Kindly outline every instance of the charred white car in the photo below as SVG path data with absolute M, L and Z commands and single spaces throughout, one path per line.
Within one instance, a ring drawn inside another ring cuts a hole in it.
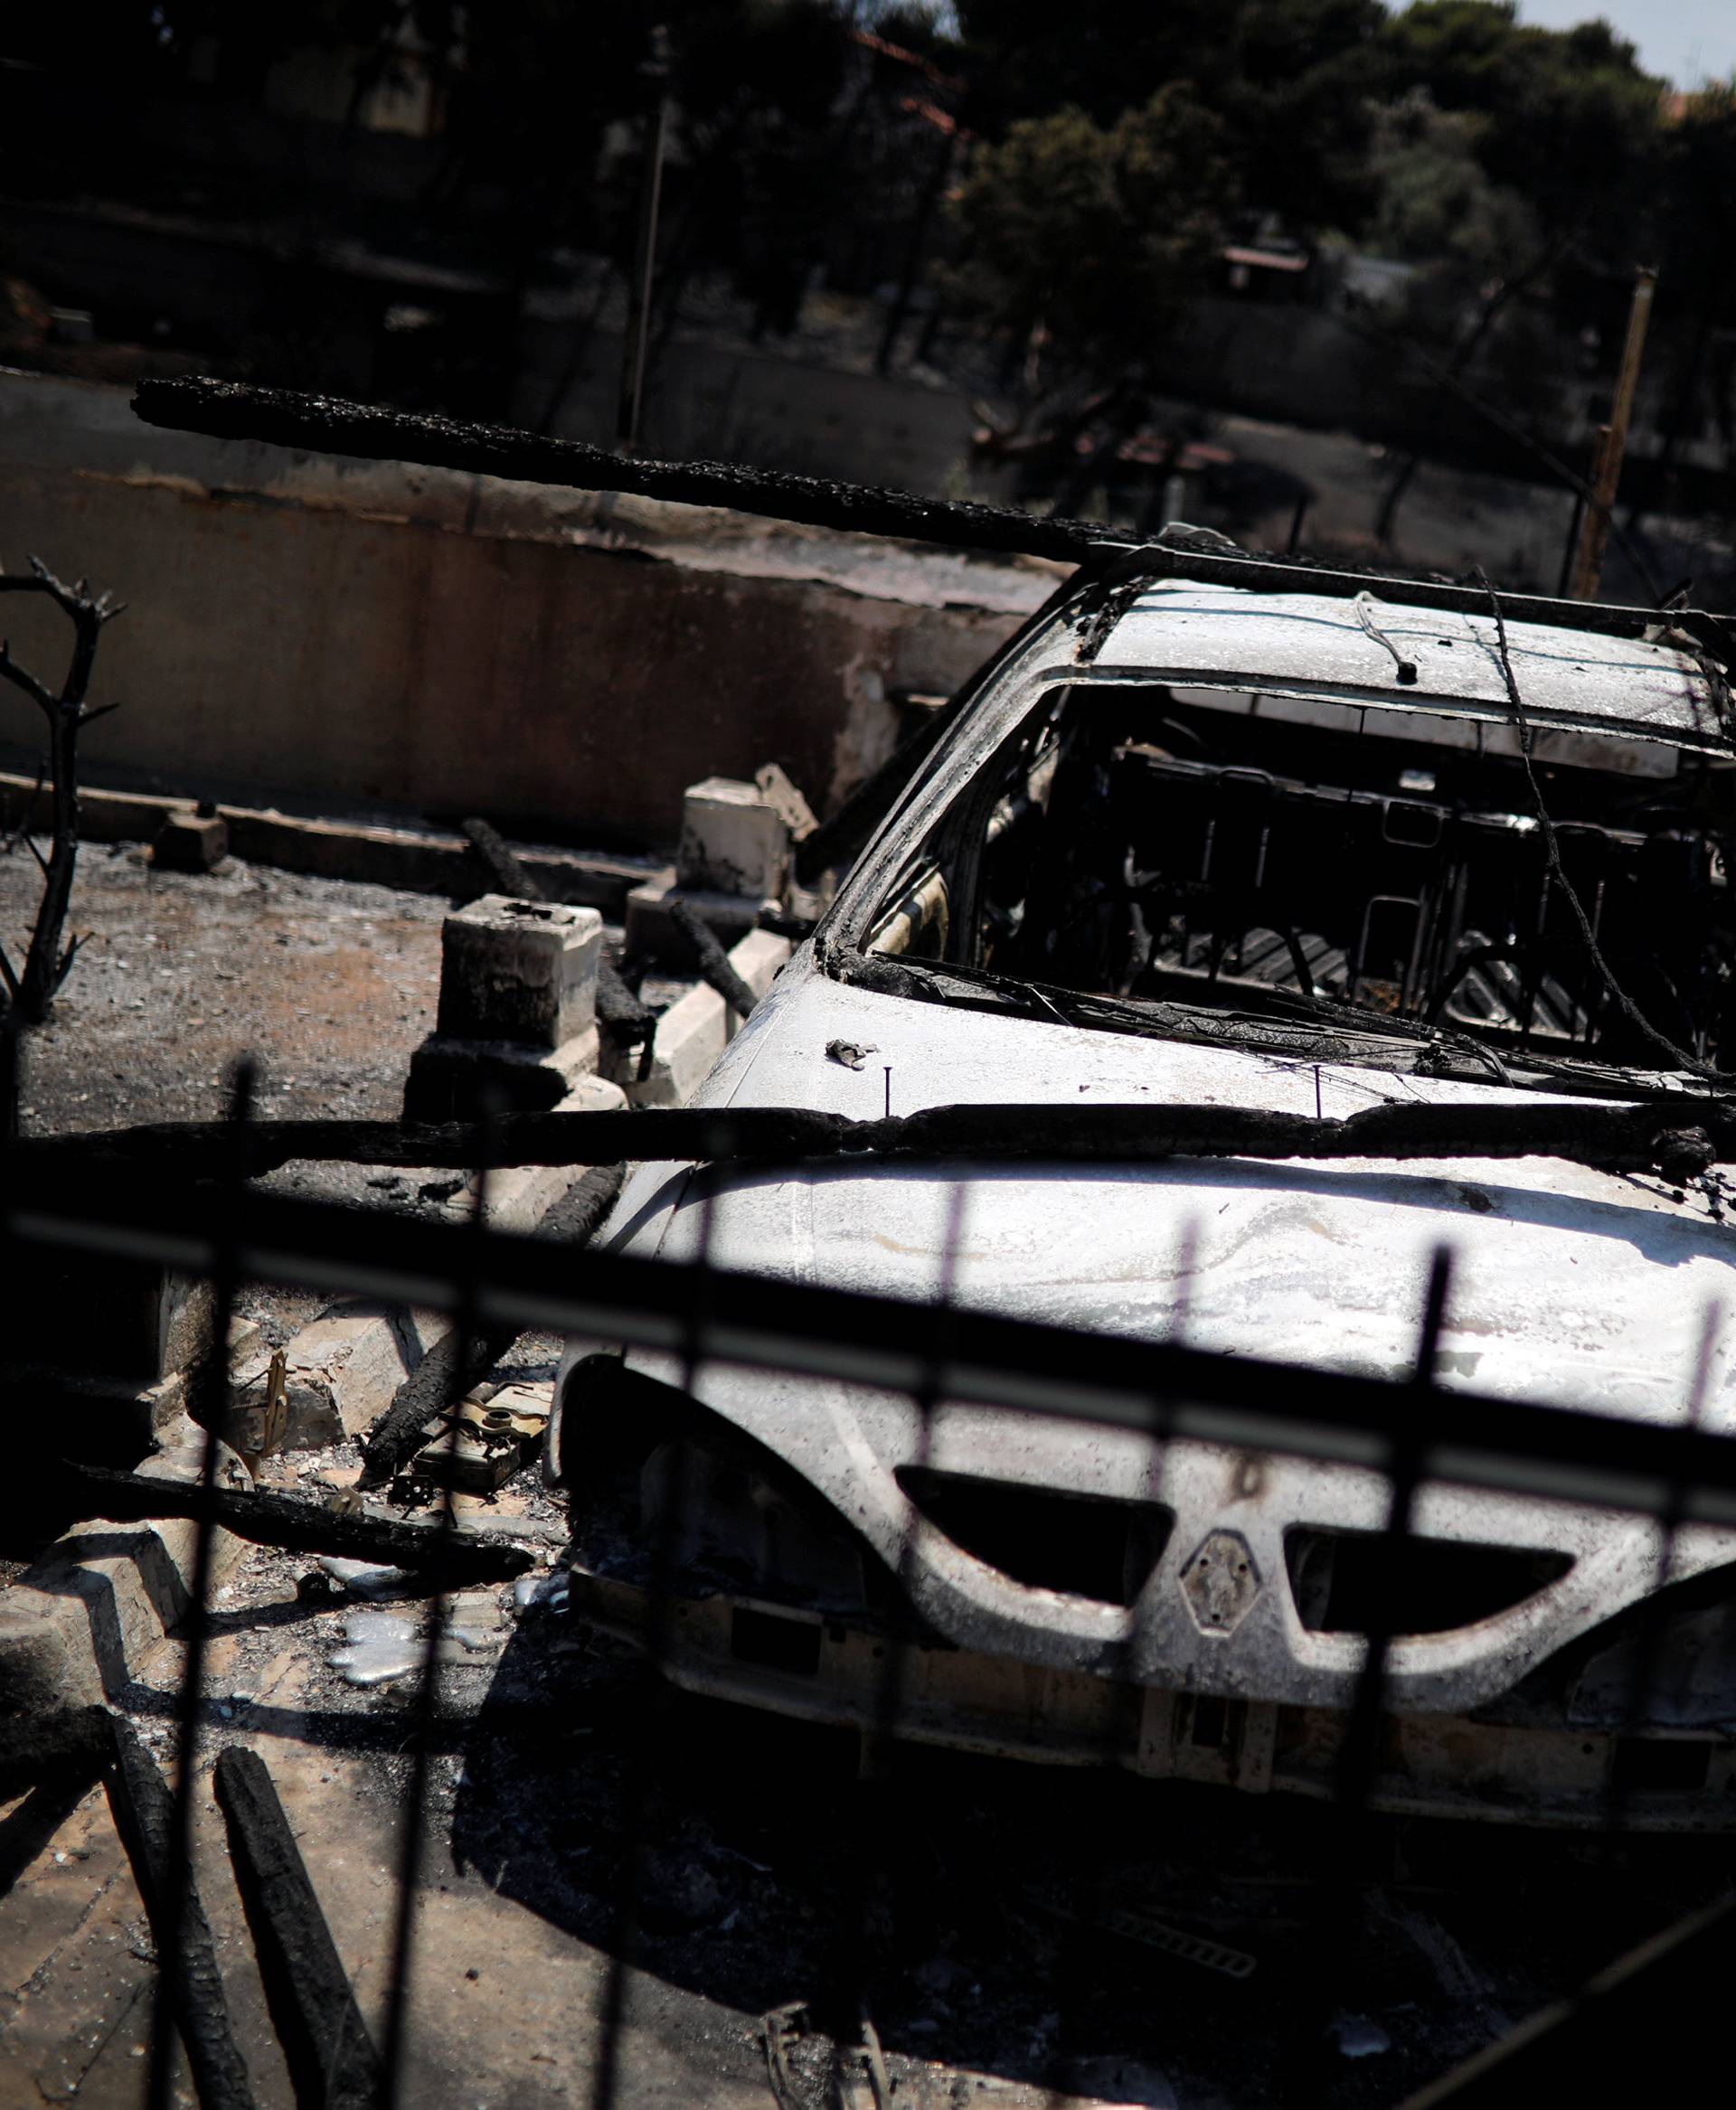
M 816 1108 L 864 1118 L 967 1106 L 1260 1108 L 1328 1120 L 1373 1106 L 1554 1107 L 1657 1102 L 1689 1127 L 1736 1066 L 1736 944 L 1727 879 L 1733 736 L 1718 625 L 1259 567 L 1156 551 L 1107 560 L 1063 589 L 961 696 L 835 899 L 701 1091 L 702 1106 Z M 1390 1486 L 1382 1473 L 713 1364 L 602 1345 L 568 1356 L 552 1443 L 576 1514 L 573 1608 L 603 1631 L 649 1639 L 655 1545 L 674 1597 L 656 1634 L 666 1673 L 682 1686 L 826 1722 L 883 1727 L 893 1651 L 897 1734 L 967 1748 L 1275 1790 L 1331 1794 L 1369 1634 L 1390 1637 L 1374 1804 L 1396 1811 L 1573 1823 L 1703 1825 L 1736 1821 L 1736 1531 L 1694 1523 L 1675 1531 L 1569 1502 L 1424 1484 L 1405 1559 L 1384 1557 Z M 1706 1315 L 1728 1292 L 1732 1244 L 1714 1152 L 1619 1174 L 1562 1156 L 1064 1160 L 938 1148 L 932 1157 L 635 1172 L 604 1236 L 624 1251 L 709 1258 L 722 1267 L 1351 1372 L 1406 1373 L 1431 1253 L 1457 1255 L 1438 1362 L 1444 1385 L 1613 1417 L 1729 1425 L 1736 1380 Z M 1641 1606 L 1655 1673 L 1634 1714 Z

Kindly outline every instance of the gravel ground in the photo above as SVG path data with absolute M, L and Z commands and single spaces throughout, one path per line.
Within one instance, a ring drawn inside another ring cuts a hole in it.
M 213 1118 L 223 1111 L 231 1065 L 244 1054 L 259 1060 L 259 1112 L 274 1116 L 396 1116 L 410 1052 L 434 1024 L 445 900 L 367 885 L 299 877 L 230 860 L 213 874 L 186 875 L 155 871 L 141 845 L 85 846 L 80 854 L 68 929 L 86 938 L 48 1024 L 26 1039 L 21 1115 L 25 1134 L 88 1129 L 152 1119 Z M 14 959 L 21 954 L 41 884 L 34 862 L 22 843 L 0 857 L 0 929 Z

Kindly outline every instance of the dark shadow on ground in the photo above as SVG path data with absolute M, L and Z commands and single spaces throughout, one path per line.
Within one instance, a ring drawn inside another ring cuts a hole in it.
M 856 1984 L 890 2051 L 1049 2086 L 1080 2083 L 1090 2060 L 1134 2061 L 1166 2075 L 1180 2103 L 1392 2105 L 1728 1884 L 1736 1855 L 1725 1842 L 1667 1839 L 1629 1842 L 1416 1821 L 1372 1821 L 1347 1858 L 1331 1813 L 1313 1805 L 1133 1777 L 905 1750 L 881 1779 L 857 1778 L 855 1738 L 657 1693 L 637 1663 L 571 1631 L 563 1615 L 533 1612 L 517 1632 L 466 1744 L 451 1839 L 455 1860 L 555 1926 L 609 1951 L 622 1939 L 618 1898 L 636 1870 L 645 1885 L 637 1962 L 666 1981 L 753 2016 L 800 1999 L 847 2033 Z M 1104 1924 L 1127 1907 L 1258 1959 L 1241 1981 L 1168 1955 Z M 1335 2047 L 1327 2027 L 1341 2017 L 1366 2018 L 1387 2048 L 1352 2060 Z M 628 1833 L 642 1823 L 646 1853 L 636 1861 Z

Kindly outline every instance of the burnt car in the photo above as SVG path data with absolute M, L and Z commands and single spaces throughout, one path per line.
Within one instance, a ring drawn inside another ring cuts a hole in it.
M 958 1106 L 1074 1107 L 1267 1109 L 1329 1120 L 1373 1106 L 1662 1107 L 1689 1126 L 1736 1068 L 1736 938 L 1728 878 L 1733 728 L 1716 623 L 1149 551 L 1109 551 L 1063 587 L 945 712 L 831 904 L 702 1088 L 702 1107 L 811 1108 L 866 1118 Z M 1402 1561 L 1383 1544 L 1390 1483 L 1377 1469 L 933 1400 L 595 1342 L 573 1345 L 559 1383 L 552 1458 L 574 1502 L 573 1609 L 600 1630 L 645 1642 L 658 1577 L 674 1591 L 658 1650 L 678 1686 L 818 1721 L 882 1727 L 895 1644 L 897 1734 L 967 1749 L 1324 1796 L 1332 1793 L 1371 1633 L 1384 1644 L 1387 1724 L 1369 1799 L 1388 1811 L 1593 1824 L 1618 1794 L 1635 1825 L 1729 1825 L 1736 1816 L 1736 1531 L 1425 1482 Z M 1090 1159 L 946 1148 L 941 1123 L 929 1157 L 637 1168 L 604 1235 L 617 1248 L 750 1271 L 1346 1372 L 1405 1374 L 1432 1253 L 1457 1255 L 1436 1365 L 1443 1386 L 1640 1420 L 1730 1423 L 1730 1345 L 1706 1333 L 1735 1252 L 1715 1163 L 1617 1173 L 1564 1155 Z

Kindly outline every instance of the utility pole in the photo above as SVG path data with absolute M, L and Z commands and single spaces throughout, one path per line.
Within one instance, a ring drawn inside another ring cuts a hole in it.
M 639 71 L 650 86 L 652 100 L 646 117 L 634 273 L 628 287 L 627 313 L 623 340 L 616 452 L 629 457 L 637 451 L 643 405 L 663 167 L 669 117 L 669 38 L 665 25 L 652 28 L 650 54 Z
M 1571 597 L 1588 601 L 1596 598 L 1619 480 L 1656 280 L 1656 270 L 1642 267 L 1637 273 L 1618 376 L 1609 424 L 1600 429 L 1592 467 L 1591 497 L 1581 519 L 1571 587 Z

